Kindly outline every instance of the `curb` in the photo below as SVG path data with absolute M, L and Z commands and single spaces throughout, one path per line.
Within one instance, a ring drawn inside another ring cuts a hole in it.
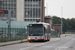
M 17 44 L 27 42 L 27 39 L 25 39 L 23 40 L 14 41 L 6 42 L 0 43 L 0 47 L 5 46 Z

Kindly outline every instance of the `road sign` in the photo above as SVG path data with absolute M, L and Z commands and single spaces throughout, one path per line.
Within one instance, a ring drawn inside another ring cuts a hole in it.
M 8 14 L 8 10 L 0 10 L 0 14 Z

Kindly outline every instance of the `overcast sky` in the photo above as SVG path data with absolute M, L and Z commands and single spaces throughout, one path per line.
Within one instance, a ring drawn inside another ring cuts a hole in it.
M 62 12 L 63 15 L 62 16 L 65 18 L 75 18 L 75 0 L 45 0 L 45 8 L 46 6 L 45 10 L 46 14 L 45 12 L 46 15 L 51 15 L 51 16 L 55 15 L 59 17 L 61 17 L 61 9 L 62 9 L 63 14 Z M 61 8 L 62 6 L 64 8 Z

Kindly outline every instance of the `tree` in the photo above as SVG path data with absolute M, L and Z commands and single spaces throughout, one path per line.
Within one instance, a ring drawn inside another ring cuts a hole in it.
M 61 18 L 57 17 L 58 16 L 53 16 L 52 18 L 53 24 L 61 24 Z
M 63 32 L 66 32 L 68 30 L 75 30 L 75 18 L 70 19 L 68 18 L 69 19 L 62 18 L 62 20 L 63 26 L 62 24 L 63 28 L 62 26 L 63 30 L 62 28 Z M 53 24 L 61 24 L 61 18 L 56 16 L 53 16 L 52 18 Z

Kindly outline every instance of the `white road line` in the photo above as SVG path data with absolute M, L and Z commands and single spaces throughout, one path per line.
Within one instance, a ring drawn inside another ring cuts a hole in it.
M 45 48 L 57 48 L 57 46 L 42 46 Z M 67 47 L 59 47 L 62 48 L 69 48 Z
M 74 42 L 70 40 L 70 41 L 65 44 L 60 46 L 55 49 L 56 50 L 61 50 L 63 48 L 70 48 L 68 47 L 64 47 L 67 45 L 71 43 L 72 42 Z
M 29 46 L 31 47 L 22 48 L 19 50 L 23 50 L 35 47 L 47 44 L 48 43 L 49 43 L 51 42 L 46 42 L 46 43 L 42 43 L 37 45 Z M 60 40 L 60 38 L 57 39 L 56 37 L 56 40 L 51 40 L 54 41 Z
M 43 45 L 46 43 L 40 43 L 42 44 L 35 45 L 28 47 L 20 49 L 21 50 L 29 49 L 30 48 Z
M 44 48 L 56 48 L 58 46 L 41 46 Z

